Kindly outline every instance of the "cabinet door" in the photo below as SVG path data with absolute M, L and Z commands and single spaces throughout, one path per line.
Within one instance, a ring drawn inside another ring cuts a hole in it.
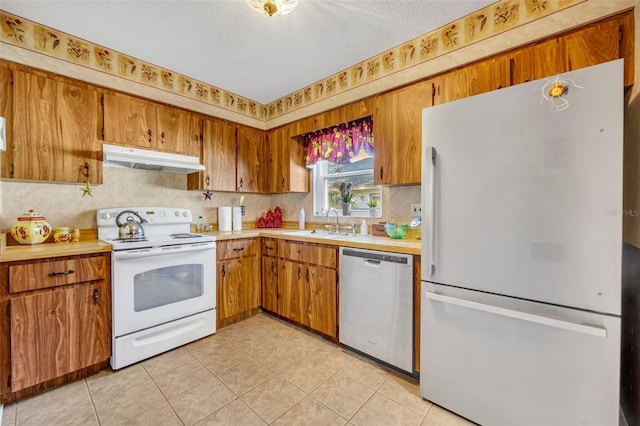
M 443 96 L 442 101 L 447 102 L 499 89 L 510 85 L 510 64 L 509 59 L 504 55 L 465 66 L 462 68 L 451 71 L 443 75 Z
M 281 259 L 277 262 L 279 266 L 278 275 L 278 313 L 284 317 L 299 323 L 308 325 L 307 317 L 305 314 L 305 296 L 302 281 L 306 276 L 306 270 L 305 266 L 299 263 Z
M 256 256 L 239 258 L 217 262 L 217 306 L 218 324 L 225 320 L 260 307 L 260 265 Z
M 124 95 L 112 93 L 104 93 L 104 140 L 133 147 L 152 148 L 156 148 L 156 104 L 132 97 Z
M 278 262 L 277 258 L 271 257 L 263 257 L 262 260 L 262 306 L 263 308 L 272 312 L 277 312 L 278 308 Z
M 71 367 L 70 348 L 69 290 L 65 289 L 14 298 L 11 301 L 11 390 L 14 392 L 57 377 L 72 371 Z
M 619 20 L 610 20 L 592 25 L 565 37 L 566 51 L 566 59 L 569 71 L 575 70 L 617 59 L 621 57 L 620 52 L 621 30 Z
M 265 187 L 266 191 L 271 193 L 288 192 L 290 188 L 289 169 L 289 147 L 288 140 L 289 138 L 288 129 L 286 126 L 274 130 L 270 130 L 267 135 L 267 139 L 268 149 L 266 150 Z
M 11 298 L 11 390 L 14 392 L 106 360 L 110 355 L 111 346 L 110 325 L 109 285 L 104 279 L 90 284 L 82 284 L 57 290 Z
M 237 172 L 237 181 L 236 190 L 243 192 L 265 192 L 265 174 L 264 169 L 266 145 L 266 132 L 258 129 L 251 128 L 244 126 L 238 126 L 237 141 L 237 160 L 236 164 Z
M 201 134 L 199 117 L 181 110 L 167 106 L 159 106 L 157 110 L 157 147 L 165 151 L 187 155 L 200 156 L 200 146 L 199 148 Z
M 565 45 L 564 40 L 559 38 L 549 40 L 519 49 L 509 55 L 511 62 L 512 84 L 518 84 L 556 75 L 567 71 L 567 67 L 565 55 Z
M 2 171 L 3 177 L 18 179 L 58 182 L 86 182 L 88 178 L 93 183 L 102 183 L 102 169 L 98 159 L 101 148 L 97 140 L 97 91 L 87 86 L 65 81 L 54 80 L 43 75 L 15 70 L 13 89 L 13 112 L 11 133 L 13 137 L 8 139 L 5 167 Z
M 337 306 L 336 295 L 337 289 L 336 270 L 315 266 L 307 266 L 304 285 L 305 289 L 305 307 L 308 324 L 312 329 L 333 337 L 337 337 L 337 323 L 336 319 L 337 311 Z
M 236 190 L 236 125 L 225 121 L 211 118 L 204 118 L 203 125 L 202 160 L 206 170 L 198 173 L 190 174 L 188 178 L 188 189 L 209 189 L 213 191 L 229 191 L 231 192 Z
M 6 155 L 11 157 L 12 161 L 9 170 L 3 170 L 3 176 L 17 179 L 54 180 L 54 164 L 64 161 L 59 150 L 60 144 L 57 120 L 57 98 L 56 81 L 43 76 L 16 70 L 14 74 L 13 95 L 14 108 L 13 121 L 13 141 L 9 139 Z
M 222 261 L 217 261 L 217 274 L 216 278 L 217 296 L 217 314 L 218 326 L 222 321 L 234 316 L 243 311 L 241 293 L 242 282 L 241 267 L 241 258 Z
M 73 371 L 93 365 L 108 359 L 111 355 L 111 311 L 110 282 L 102 280 L 80 286 L 71 293 L 72 298 L 70 304 L 71 308 L 70 351 L 70 366 Z
M 102 144 L 97 137 L 98 129 L 98 93 L 94 88 L 68 82 L 58 81 L 57 88 L 59 131 L 60 139 L 59 144 L 53 150 L 62 152 L 62 160 L 49 163 L 48 166 L 54 169 L 54 181 L 71 182 L 81 182 L 102 183 L 102 164 L 101 160 Z
M 422 112 L 423 107 L 431 106 L 433 102 L 435 79 L 430 80 L 380 96 L 376 102 L 377 106 L 374 118 L 374 136 L 375 140 L 374 163 L 374 182 L 379 185 L 419 184 L 421 182 Z

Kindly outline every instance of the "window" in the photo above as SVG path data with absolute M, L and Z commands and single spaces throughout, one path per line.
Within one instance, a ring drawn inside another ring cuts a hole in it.
M 379 217 L 381 213 L 381 188 L 374 185 L 373 168 L 373 156 L 362 152 L 363 158 L 357 162 L 346 164 L 334 164 L 325 160 L 319 161 L 312 167 L 313 185 L 314 209 L 316 215 L 325 215 L 329 208 L 335 208 L 341 216 L 342 212 L 342 205 L 340 197 L 340 184 L 345 183 L 351 183 L 351 192 L 353 196 L 351 203 L 351 216 L 362 217 Z M 377 213 L 371 216 L 371 209 L 368 204 L 371 201 L 377 201 Z
M 327 214 L 330 208 L 335 208 L 339 213 L 343 212 L 342 187 L 349 185 L 348 193 L 352 196 L 349 203 L 350 212 L 344 214 L 362 217 L 379 216 L 381 209 L 381 189 L 374 185 L 373 170 L 374 153 L 373 122 L 370 116 L 314 132 L 305 135 L 306 149 L 305 160 L 306 166 L 312 168 L 313 184 L 314 210 L 316 215 Z M 373 211 L 370 206 L 371 201 L 376 201 L 377 210 Z

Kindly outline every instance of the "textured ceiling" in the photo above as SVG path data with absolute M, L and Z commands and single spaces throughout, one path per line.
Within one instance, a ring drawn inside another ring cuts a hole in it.
M 8 12 L 215 86 L 263 104 L 269 103 L 335 73 L 491 4 L 495 0 L 300 0 L 298 7 L 288 15 L 270 17 L 256 13 L 242 0 L 134 0 L 2 0 L 0 8 Z

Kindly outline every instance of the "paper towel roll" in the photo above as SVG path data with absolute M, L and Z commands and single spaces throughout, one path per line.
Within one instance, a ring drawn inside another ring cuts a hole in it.
M 218 207 L 218 231 L 232 231 L 232 207 Z
M 241 208 L 240 206 L 237 206 L 233 207 L 233 230 L 236 231 L 242 230 L 242 213 Z

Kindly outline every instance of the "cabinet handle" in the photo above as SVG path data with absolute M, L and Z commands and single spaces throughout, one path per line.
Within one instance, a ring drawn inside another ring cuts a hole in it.
M 53 272 L 49 273 L 49 276 L 53 277 L 63 275 L 69 275 L 75 272 L 74 270 L 70 269 L 69 270 L 62 272 Z
M 381 166 L 379 172 L 379 176 L 381 181 L 383 178 L 383 166 Z
M 271 246 L 266 246 L 265 244 L 265 248 L 268 250 L 272 250 L 275 248 Z
M 243 178 L 241 177 L 239 181 L 239 189 L 242 189 L 243 187 Z
M 272 261 L 271 266 L 271 272 L 274 273 L 276 272 L 275 267 L 275 263 L 276 262 Z
M 301 276 L 301 269 L 302 268 L 298 267 L 298 280 L 300 280 Z
M 150 129 L 148 129 L 148 142 L 151 142 L 152 140 L 152 130 Z
M 164 144 L 165 142 L 165 133 L 163 132 L 161 132 L 161 143 Z
M 205 180 L 206 186 L 208 188 L 209 188 L 210 182 L 210 176 L 208 173 Z
M 285 182 L 286 184 L 285 179 L 284 177 L 282 180 L 282 188 L 284 191 L 285 187 Z
M 233 251 L 242 251 L 246 248 L 242 247 L 240 248 L 234 248 Z
M 90 167 L 88 162 L 85 162 L 84 165 L 85 172 L 84 175 L 88 180 L 90 177 Z
M 226 273 L 225 265 L 223 265 L 222 268 L 222 277 L 225 277 Z
M 10 168 L 10 175 L 13 175 L 14 173 L 14 165 L 15 164 L 11 163 Z
M 310 279 L 309 274 L 309 269 L 307 269 L 306 272 L 306 280 L 308 284 Z
M 93 296 L 93 303 L 96 304 L 98 303 L 99 299 L 99 293 L 98 289 L 94 289 Z

